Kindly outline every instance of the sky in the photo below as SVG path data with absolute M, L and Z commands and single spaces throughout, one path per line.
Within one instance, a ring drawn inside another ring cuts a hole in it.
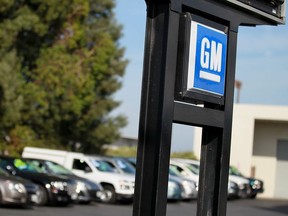
M 238 34 L 236 65 L 236 79 L 242 82 L 240 94 L 240 104 L 258 104 L 267 105 L 288 106 L 288 25 L 274 26 L 240 27 Z M 144 43 L 146 16 L 146 5 L 144 0 L 116 0 L 116 7 L 114 11 L 116 16 L 117 22 L 123 26 L 123 36 L 120 41 L 120 45 L 126 49 L 125 56 L 129 61 L 123 81 L 123 87 L 114 96 L 116 100 L 121 101 L 121 105 L 112 114 L 122 114 L 126 116 L 128 120 L 128 124 L 121 132 L 123 137 L 138 138 L 139 117 L 141 90 L 143 67 Z M 177 124 L 173 124 L 172 141 L 172 151 L 192 151 L 193 139 L 193 127 Z

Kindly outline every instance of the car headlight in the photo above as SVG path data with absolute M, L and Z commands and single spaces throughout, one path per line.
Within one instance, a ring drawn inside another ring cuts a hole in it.
M 63 191 L 67 190 L 67 183 L 65 182 L 58 181 L 54 181 L 52 182 L 51 183 L 51 191 L 54 193 L 58 193 L 59 191 Z M 47 185 L 46 186 L 47 188 Z
M 251 185 L 253 189 L 257 189 L 261 188 L 261 182 L 258 180 L 253 180 L 255 181 L 251 181 L 250 184 Z
M 87 187 L 86 187 L 85 183 L 78 181 L 76 187 L 76 192 L 79 193 L 82 191 L 86 191 L 87 189 Z
M 24 185 L 23 184 L 10 181 L 5 182 L 9 185 L 8 186 L 9 190 L 13 190 L 18 192 L 21 193 L 26 193 L 26 190 Z
M 187 181 L 183 181 L 182 184 L 184 189 L 187 194 L 193 193 L 192 192 L 195 187 L 195 184 L 190 183 L 192 182 Z
M 168 190 L 171 191 L 175 191 L 179 189 L 179 185 L 175 182 L 168 181 Z
M 168 183 L 168 187 L 171 188 L 177 188 L 177 184 L 174 182 L 169 181 Z
M 228 186 L 228 188 L 237 188 L 239 186 L 234 182 L 229 181 Z

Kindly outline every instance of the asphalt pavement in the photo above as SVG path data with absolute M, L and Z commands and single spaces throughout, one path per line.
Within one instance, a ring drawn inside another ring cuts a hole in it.
M 0 207 L 0 216 L 132 216 L 132 205 L 123 204 L 115 205 L 102 204 L 98 203 L 94 203 L 89 205 L 73 205 L 65 207 L 35 207 L 26 209 L 13 207 Z M 263 200 L 261 199 L 251 200 L 239 200 L 229 201 L 227 205 L 227 216 L 281 216 L 288 215 L 288 200 Z M 169 203 L 167 206 L 167 216 L 196 216 L 196 200 L 191 202 L 187 202 Z

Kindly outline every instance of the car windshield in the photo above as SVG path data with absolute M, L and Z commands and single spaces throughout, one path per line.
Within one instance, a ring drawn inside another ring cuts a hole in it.
M 136 158 L 128 158 L 127 161 L 129 163 L 136 169 Z
M 95 159 L 91 159 L 92 164 L 93 164 L 96 169 L 102 172 L 108 172 L 113 173 L 117 172 L 117 170 L 107 162 L 102 160 Z
M 42 170 L 30 161 L 26 160 L 18 159 L 14 159 L 13 163 L 16 168 L 21 171 L 25 172 L 42 173 L 43 173 L 43 170 Z
M 131 174 L 135 174 L 135 172 L 136 172 L 134 167 L 129 163 L 124 160 L 120 159 L 115 159 L 115 162 L 120 169 L 125 173 Z
M 187 164 L 187 168 L 194 173 L 194 174 L 199 175 L 200 171 L 199 166 L 194 164 Z
M 73 174 L 72 171 L 71 171 L 60 165 L 56 163 L 49 161 L 45 161 L 45 163 L 50 171 L 54 174 L 58 174 L 62 175 L 60 174 L 67 175 L 71 175 Z
M 181 177 L 182 176 L 180 172 L 178 171 L 176 166 L 170 165 L 169 168 L 169 174 L 173 176 L 180 176 Z

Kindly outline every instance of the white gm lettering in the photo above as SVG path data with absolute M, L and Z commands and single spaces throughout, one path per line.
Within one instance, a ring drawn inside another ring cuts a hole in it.
M 217 72 L 221 72 L 221 68 L 222 56 L 223 45 L 220 43 L 215 42 L 217 41 L 210 41 L 208 38 L 204 37 L 201 42 L 201 46 L 200 63 L 202 68 L 205 69 L 209 69 Z

